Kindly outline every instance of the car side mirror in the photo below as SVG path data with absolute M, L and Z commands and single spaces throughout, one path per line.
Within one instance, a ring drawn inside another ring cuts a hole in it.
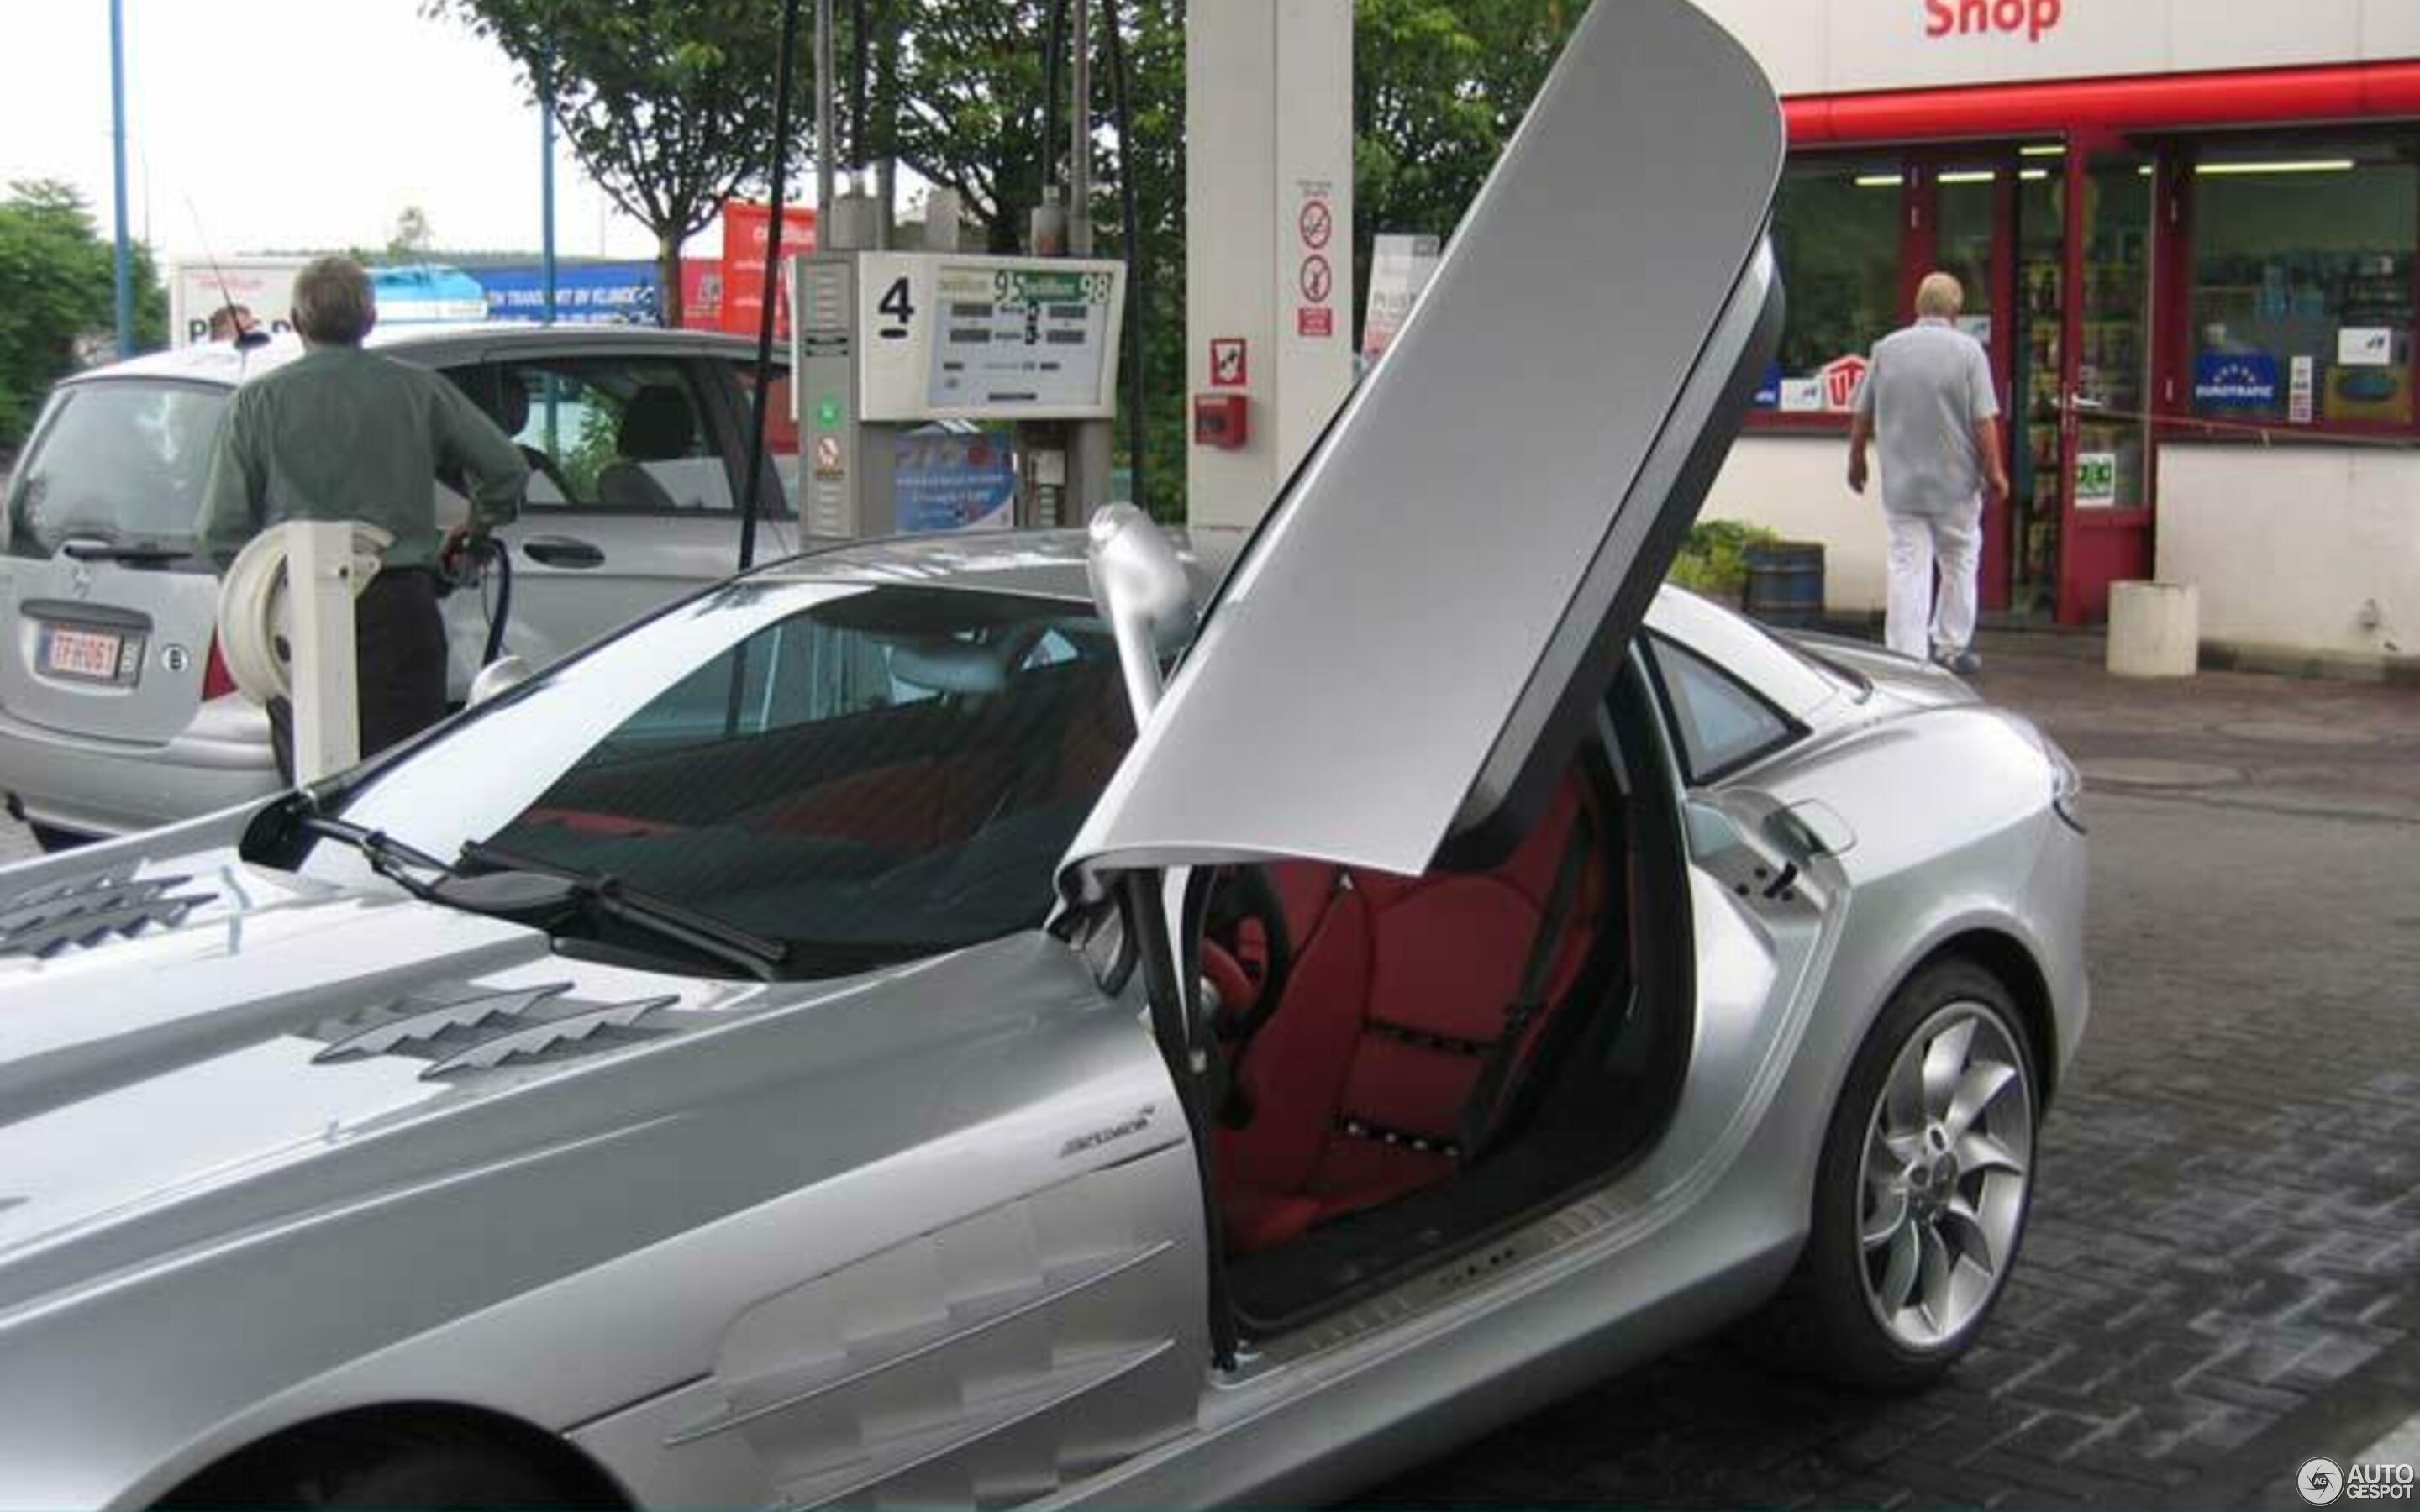
M 1163 691 L 1159 658 L 1182 646 L 1195 625 L 1191 583 L 1172 543 L 1144 513 L 1130 503 L 1116 503 L 1098 509 L 1090 521 L 1087 563 L 1094 601 L 1115 639 L 1137 729 L 1146 721 Z
M 466 706 L 475 708 L 527 682 L 533 673 L 524 660 L 517 655 L 506 655 L 484 667 L 474 677 L 469 688 Z

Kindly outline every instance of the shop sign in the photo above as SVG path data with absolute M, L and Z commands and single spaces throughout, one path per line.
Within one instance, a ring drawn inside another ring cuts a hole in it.
M 2107 507 L 2116 504 L 2118 488 L 2118 455 L 2110 452 L 2079 453 L 2077 457 L 2075 495 L 2078 507 Z
M 2040 43 L 2047 34 L 2056 29 L 2063 18 L 2065 0 L 1925 0 L 1925 37 L 1936 39 L 1952 36 L 1998 33 L 2013 37 L 2023 35 L 2029 43 Z
M 1823 408 L 1834 411 L 1844 411 L 1850 409 L 1866 378 L 1869 365 L 1866 357 L 1852 354 L 1836 359 L 1819 371 L 1817 378 L 1821 385 Z
M 2205 352 L 2196 357 L 2193 395 L 2197 408 L 2221 410 L 2274 409 L 2280 398 L 2280 377 L 2277 358 L 2266 352 Z

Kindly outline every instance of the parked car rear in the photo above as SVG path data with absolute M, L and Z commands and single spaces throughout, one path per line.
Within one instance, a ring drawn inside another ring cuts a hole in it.
M 272 792 L 278 780 L 264 712 L 237 694 L 215 645 L 216 567 L 194 554 L 194 526 L 224 409 L 237 387 L 299 355 L 299 343 L 287 338 L 248 352 L 222 344 L 141 358 L 75 377 L 54 391 L 9 477 L 0 538 L 0 792 L 47 846 L 176 821 Z M 735 566 L 748 440 L 751 345 L 735 337 L 629 328 L 523 326 L 409 330 L 372 338 L 384 354 L 441 370 L 511 431 L 534 467 L 522 518 L 499 533 L 510 554 L 515 588 L 506 647 L 539 667 Z M 490 595 L 460 592 L 446 606 L 456 696 L 466 688 L 488 636 Z M 762 553 L 797 550 L 798 524 L 777 469 L 768 468 L 758 494 Z M 441 523 L 462 517 L 460 496 L 436 482 Z

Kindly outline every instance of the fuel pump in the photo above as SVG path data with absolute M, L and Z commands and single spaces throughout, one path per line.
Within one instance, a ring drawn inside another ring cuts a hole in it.
M 1125 267 L 1119 260 L 835 249 L 792 262 L 793 390 L 802 444 L 807 528 L 814 533 L 860 536 L 967 527 L 1070 525 L 1108 499 L 1077 495 L 1068 463 L 1081 427 L 1096 427 L 1105 438 L 1117 406 L 1117 358 L 1125 319 Z

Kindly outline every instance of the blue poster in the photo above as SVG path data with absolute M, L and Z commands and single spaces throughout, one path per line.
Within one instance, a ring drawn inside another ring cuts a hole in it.
M 2276 357 L 2265 352 L 2203 352 L 2196 356 L 2193 394 L 2195 403 L 2199 409 L 2219 410 L 2273 409 L 2280 403 L 2279 365 Z
M 567 324 L 618 324 L 654 326 L 659 316 L 659 280 L 656 265 L 646 262 L 567 263 L 558 264 L 555 301 L 556 320 Z M 488 319 L 538 321 L 545 317 L 543 267 L 533 263 L 479 268 L 475 273 L 484 292 Z
M 1781 363 L 1777 360 L 1769 364 L 1753 396 L 1752 404 L 1755 409 L 1769 410 L 1779 409 L 1781 401 L 1781 390 L 1784 375 Z
M 1012 449 L 1004 432 L 930 426 L 895 438 L 894 474 L 894 517 L 897 530 L 904 533 L 989 528 L 1005 529 L 1013 524 L 1017 482 Z

